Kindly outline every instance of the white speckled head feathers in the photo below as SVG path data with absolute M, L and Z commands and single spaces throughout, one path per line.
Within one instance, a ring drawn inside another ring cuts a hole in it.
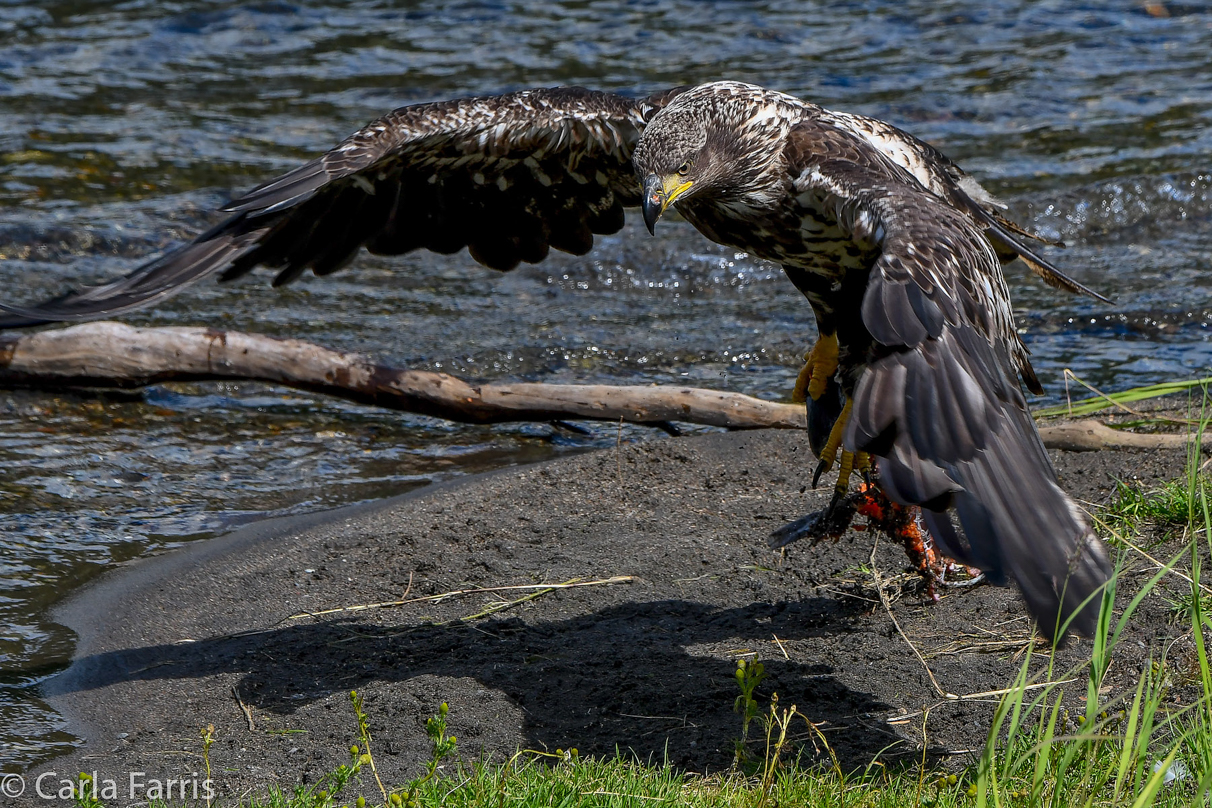
M 805 108 L 804 103 L 790 96 L 740 82 L 722 81 L 697 86 L 680 94 L 650 120 L 636 148 L 633 159 L 638 177 L 669 175 L 689 163 L 695 187 L 687 196 L 711 195 L 726 201 L 746 200 L 754 205 L 770 204 L 777 180 L 773 172 L 779 168 L 784 136 Z

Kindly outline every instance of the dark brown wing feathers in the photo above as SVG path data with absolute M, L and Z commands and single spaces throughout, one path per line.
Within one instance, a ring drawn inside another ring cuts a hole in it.
M 1090 634 L 1098 613 L 1097 592 L 1111 573 L 1108 559 L 1075 503 L 1060 489 L 1016 378 L 1029 364 L 1017 336 L 997 254 L 985 236 L 983 223 L 929 192 L 897 166 L 842 132 L 807 124 L 792 134 L 797 189 L 813 188 L 831 194 L 841 222 L 849 223 L 857 238 L 877 241 L 881 247 L 861 303 L 862 321 L 874 341 L 857 376 L 852 413 L 844 439 L 847 448 L 877 454 L 881 485 L 895 501 L 922 506 L 935 535 L 960 558 L 973 560 L 996 580 L 1014 577 L 1043 633 L 1054 637 L 1059 622 L 1072 617 L 1071 629 Z M 949 521 L 952 507 L 962 527 L 962 536 Z M 1078 609 L 1087 596 L 1093 600 L 1092 608 Z
M 580 88 L 558 88 L 403 107 L 366 126 L 330 152 L 260 186 L 222 207 L 232 216 L 193 241 L 150 262 L 114 282 L 73 292 L 33 308 L 5 307 L 16 316 L 0 321 L 0 328 L 46 321 L 83 319 L 135 309 L 169 296 L 184 286 L 214 274 L 230 280 L 262 264 L 276 270 L 275 286 L 290 282 L 309 269 L 321 276 L 339 270 L 364 247 L 377 254 L 395 255 L 421 248 L 449 254 L 467 248 L 476 261 L 501 271 L 543 260 L 551 248 L 579 255 L 589 251 L 595 235 L 618 232 L 624 222 L 624 208 L 638 204 L 640 190 L 631 165 L 631 153 L 646 119 L 681 90 L 671 90 L 640 100 Z

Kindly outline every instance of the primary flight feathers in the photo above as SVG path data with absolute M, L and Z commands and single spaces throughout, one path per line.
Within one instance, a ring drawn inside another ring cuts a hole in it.
M 367 125 L 326 154 L 229 202 L 222 211 L 234 214 L 190 243 L 164 254 L 114 282 L 66 294 L 34 307 L 0 306 L 19 317 L 0 322 L 0 327 L 30 324 L 34 321 L 83 320 L 135 309 L 166 298 L 188 284 L 218 273 L 224 279 L 235 278 L 262 264 L 278 271 L 274 285 L 286 284 L 311 268 L 318 276 L 334 272 L 352 260 L 363 246 L 376 255 L 396 255 L 420 248 L 451 254 L 466 247 L 477 261 L 498 271 L 543 260 L 551 248 L 582 255 L 592 247 L 593 235 L 618 232 L 624 221 L 624 207 L 638 206 L 640 190 L 630 159 L 646 119 L 678 91 L 668 91 L 640 100 L 577 88 L 556 88 L 403 107 Z

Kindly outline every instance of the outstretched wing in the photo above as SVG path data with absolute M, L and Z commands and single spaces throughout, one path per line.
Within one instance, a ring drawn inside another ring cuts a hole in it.
M 789 153 L 801 169 L 796 190 L 821 196 L 856 240 L 879 249 L 861 303 L 862 322 L 873 341 L 855 389 L 853 407 L 844 437 L 845 448 L 877 455 L 881 486 L 895 501 L 922 506 L 933 534 L 951 553 L 983 567 L 994 579 L 1015 578 L 1042 632 L 1050 636 L 1071 616 L 1073 629 L 1089 635 L 1097 617 L 1099 597 L 1081 606 L 1107 579 L 1111 570 L 1105 552 L 1074 502 L 1060 488 L 1016 378 L 1031 371 L 1017 334 L 999 259 L 978 221 L 931 193 L 881 155 L 832 129 L 813 124 L 793 131 Z M 967 545 L 954 529 L 948 512 L 955 508 Z
M 555 88 L 402 107 L 367 125 L 326 154 L 247 193 L 222 208 L 232 216 L 194 240 L 109 283 L 71 292 L 39 305 L 24 308 L 0 304 L 13 317 L 0 320 L 0 328 L 60 320 L 82 320 L 147 306 L 207 276 L 236 277 L 261 264 L 278 270 L 274 285 L 286 284 L 310 268 L 319 276 L 344 267 L 364 245 L 371 253 L 392 255 L 422 248 L 449 254 L 467 247 L 474 260 L 499 271 L 543 260 L 551 248 L 580 255 L 591 249 L 594 234 L 611 234 L 623 227 L 625 207 L 639 205 L 640 188 L 631 164 L 631 153 L 647 120 L 681 89 L 636 99 L 578 88 Z

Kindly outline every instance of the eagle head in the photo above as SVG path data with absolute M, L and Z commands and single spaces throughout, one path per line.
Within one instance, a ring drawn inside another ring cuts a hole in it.
M 677 96 L 647 123 L 633 155 L 633 164 L 643 189 L 641 204 L 646 225 L 651 233 L 667 208 L 676 202 L 715 202 L 769 199 L 770 186 L 778 183 L 771 170 L 781 152 L 788 125 L 788 107 L 800 102 L 754 86 L 735 82 L 719 82 L 698 86 Z

